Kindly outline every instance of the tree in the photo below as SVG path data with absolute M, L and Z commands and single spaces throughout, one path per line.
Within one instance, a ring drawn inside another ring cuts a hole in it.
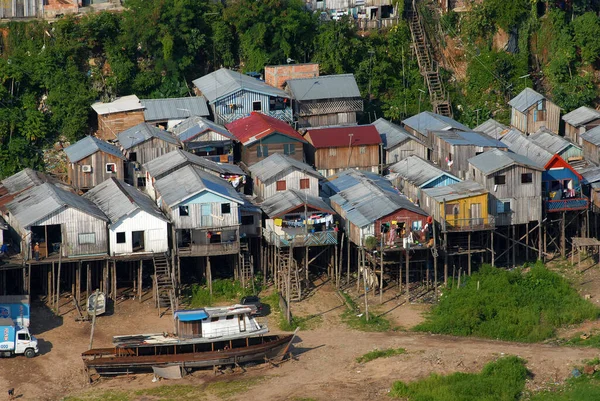
M 572 23 L 575 41 L 575 42 L 581 51 L 581 57 L 584 62 L 593 63 L 597 60 L 600 53 L 600 22 L 596 13 L 592 12 L 588 12 L 574 19 Z

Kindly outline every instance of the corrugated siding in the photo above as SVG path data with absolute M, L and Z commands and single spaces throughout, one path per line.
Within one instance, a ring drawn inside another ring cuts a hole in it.
M 307 190 L 300 188 L 300 179 L 309 179 L 311 183 L 307 194 L 314 196 L 319 196 L 318 179 L 311 175 L 304 174 L 300 171 L 295 170 L 286 174 L 280 173 L 267 182 L 263 183 L 259 181 L 259 185 L 256 189 L 259 191 L 255 194 L 263 199 L 266 199 L 274 195 L 277 191 L 277 181 L 286 181 L 286 190 L 293 189 L 300 190 L 303 192 Z
M 583 150 L 578 148 L 574 146 L 569 146 L 567 149 L 559 154 L 566 162 L 570 159 L 568 158 L 577 158 L 583 156 Z
M 128 254 L 133 252 L 132 245 L 132 231 L 144 231 L 144 252 L 160 253 L 165 252 L 169 249 L 168 238 L 168 223 L 149 214 L 143 211 L 139 210 L 126 218 L 126 219 L 111 227 L 109 232 L 110 242 L 110 255 Z M 124 231 L 126 242 L 118 244 L 116 240 L 116 234 Z
M 489 213 L 494 216 L 496 225 L 501 226 L 523 224 L 534 221 L 540 221 L 542 216 L 542 201 L 541 197 L 542 187 L 542 173 L 532 169 L 515 165 L 486 176 L 479 169 L 474 169 L 474 173 L 473 180 L 481 184 L 490 192 L 489 205 Z M 511 200 L 511 213 L 497 213 L 497 200 Z M 494 176 L 504 175 L 506 178 L 506 184 L 496 186 Z M 522 174 L 532 173 L 532 183 L 521 183 Z
M 116 157 L 110 154 L 102 152 L 96 152 L 94 154 L 75 163 L 70 163 L 68 169 L 68 183 L 77 189 L 90 189 L 110 178 L 114 177 L 120 180 L 124 180 L 124 175 L 123 160 Z M 109 163 L 115 163 L 116 173 L 106 173 L 106 165 Z M 82 172 L 82 166 L 87 165 L 92 166 L 92 173 L 87 173 Z
M 108 252 L 107 229 L 106 222 L 93 217 L 72 208 L 62 208 L 62 209 L 35 223 L 35 226 L 56 225 L 61 225 L 62 237 L 63 244 L 62 251 L 63 257 L 86 255 L 106 254 Z M 95 233 L 96 244 L 79 244 L 79 234 L 85 234 L 88 233 Z M 30 249 L 31 236 L 28 236 L 26 246 Z
M 427 160 L 428 152 L 426 146 L 413 140 L 409 140 L 396 147 L 392 149 L 385 152 L 385 163 L 390 164 L 395 163 L 404 159 L 412 155 L 415 155 Z
M 270 112 L 270 106 L 269 102 L 270 96 L 254 92 L 246 91 L 240 91 L 224 98 L 212 105 L 215 116 L 215 122 L 218 124 L 224 125 L 237 119 L 250 115 L 251 112 L 254 111 L 253 106 L 254 102 L 261 102 L 261 112 Z M 233 104 L 234 108 L 229 107 Z
M 194 229 L 220 227 L 226 227 L 239 225 L 239 209 L 237 203 L 230 202 L 230 214 L 221 214 L 221 203 L 207 203 L 181 204 L 188 206 L 189 216 L 179 216 L 179 207 L 175 208 L 170 215 L 174 225 L 178 229 Z

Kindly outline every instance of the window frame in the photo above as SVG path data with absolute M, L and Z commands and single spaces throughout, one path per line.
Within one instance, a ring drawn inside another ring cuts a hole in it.
M 506 185 L 506 175 L 497 175 L 495 176 L 494 177 L 494 185 Z M 501 181 L 503 182 L 500 182 Z
M 300 189 L 310 189 L 310 179 L 308 178 L 301 178 L 299 184 Z
M 126 242 L 126 232 L 116 232 L 116 243 L 119 244 L 125 244 Z
M 116 163 L 106 163 L 105 166 L 105 173 L 108 174 L 117 174 Z
M 259 101 L 253 101 L 252 104 L 252 111 L 256 112 L 257 111 L 262 111 L 262 103 L 259 99 Z M 256 108 L 256 106 L 257 105 L 260 107 Z
M 178 208 L 180 218 L 181 217 L 189 217 L 189 206 L 187 205 L 180 205 Z
M 96 237 L 96 233 L 94 232 L 89 232 L 85 233 L 79 233 L 78 236 L 78 244 L 80 245 L 84 245 L 93 244 L 93 245 L 97 244 Z M 86 236 L 91 239 L 85 241 Z M 81 239 L 84 238 L 84 240 Z
M 231 204 L 229 203 L 221 203 L 221 214 L 231 214 Z
M 531 173 L 522 173 L 521 176 L 521 184 L 528 184 L 533 183 L 533 174 Z
M 283 191 L 287 190 L 287 182 L 284 180 L 278 180 L 280 181 L 276 181 L 276 192 Z M 280 188 L 283 187 L 282 189 Z

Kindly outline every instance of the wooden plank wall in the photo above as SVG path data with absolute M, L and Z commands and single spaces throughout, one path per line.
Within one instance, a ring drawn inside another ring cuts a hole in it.
M 98 129 L 97 136 L 103 140 L 116 140 L 118 134 L 145 121 L 143 110 L 135 110 L 124 112 L 114 113 L 103 115 L 98 115 Z
M 315 166 L 317 170 L 345 169 L 350 168 L 371 169 L 371 167 L 379 168 L 379 145 L 365 145 L 365 152 L 362 154 L 360 150 L 361 146 L 345 147 L 323 148 L 316 149 L 315 154 Z M 335 149 L 335 155 L 331 154 L 330 149 Z
M 70 163 L 68 169 L 68 183 L 77 189 L 90 189 L 112 177 L 122 180 L 124 179 L 124 171 L 123 160 L 111 154 L 98 151 L 92 155 L 75 163 Z M 114 163 L 116 168 L 116 173 L 106 173 L 106 163 Z M 82 165 L 89 165 L 93 168 L 91 173 L 82 172 Z
M 295 144 L 295 154 L 287 156 L 299 161 L 304 161 L 303 152 L 303 144 L 290 138 L 290 140 L 278 143 L 269 143 L 267 144 L 263 143 L 263 146 L 268 146 L 268 156 L 275 153 L 284 154 L 284 144 Z M 259 141 L 249 146 L 242 146 L 242 162 L 248 167 L 267 157 L 257 157 L 257 148 Z
M 293 170 L 286 173 L 281 172 L 266 182 L 263 183 L 258 179 L 254 181 L 259 183 L 255 187 L 255 194 L 263 199 L 267 199 L 272 196 L 277 192 L 277 181 L 286 181 L 286 190 L 295 189 L 303 192 L 305 191 L 310 195 L 315 196 L 319 196 L 319 191 L 318 180 L 315 176 L 303 173 L 303 171 Z M 300 188 L 300 179 L 309 179 L 310 185 L 308 191 Z

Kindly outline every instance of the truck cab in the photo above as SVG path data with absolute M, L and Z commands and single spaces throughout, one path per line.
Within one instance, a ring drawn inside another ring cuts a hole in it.
M 0 357 L 9 357 L 13 355 L 17 355 L 22 354 L 29 358 L 33 357 L 39 352 L 38 345 L 38 340 L 29 332 L 28 328 L 20 327 L 13 322 L 12 319 L 4 318 L 0 318 Z

